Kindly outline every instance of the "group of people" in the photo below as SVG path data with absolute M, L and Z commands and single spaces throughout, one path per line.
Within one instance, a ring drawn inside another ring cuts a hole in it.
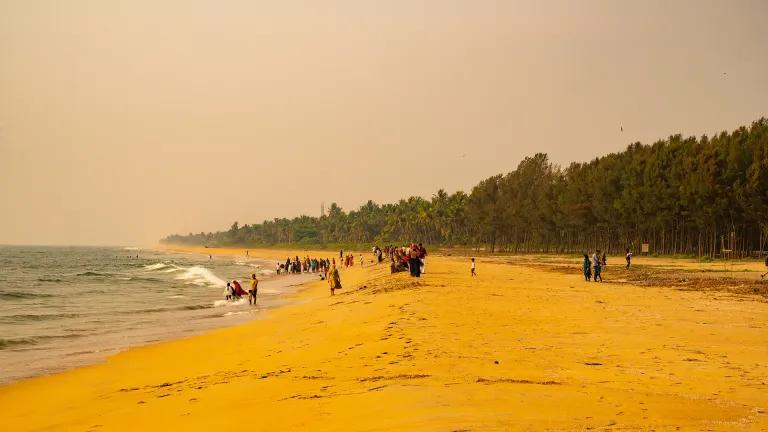
M 583 273 L 586 281 L 603 281 L 601 273 L 603 267 L 607 265 L 606 253 L 603 251 L 601 255 L 601 250 L 597 249 L 592 255 L 591 257 L 587 254 L 583 254 Z M 633 255 L 628 247 L 625 252 L 625 256 L 626 264 L 625 269 L 629 270 L 631 265 L 631 259 Z
M 379 246 L 375 245 L 372 249 L 373 254 L 377 263 L 380 264 L 383 262 L 384 258 L 384 252 Z
M 296 255 L 292 260 L 289 256 L 284 263 L 276 263 L 276 272 L 278 275 L 282 273 L 290 274 L 311 273 L 319 273 L 326 274 L 332 262 L 328 259 L 320 259 L 307 256 L 301 259 Z
M 340 256 L 340 262 L 342 262 L 344 267 L 350 267 L 354 266 L 355 262 L 355 259 L 354 254 L 349 253 L 351 254 L 344 255 L 342 250 Z M 359 257 L 359 264 L 362 268 L 364 265 L 364 258 L 362 254 L 360 254 Z
M 583 272 L 586 281 L 592 281 L 592 277 L 595 282 L 599 281 L 602 282 L 601 270 L 603 266 L 607 265 L 606 256 L 604 251 L 601 256 L 601 251 L 598 249 L 592 254 L 591 258 L 586 254 L 583 255 Z
M 391 273 L 395 273 L 408 270 L 412 277 L 419 277 L 425 273 L 425 263 L 427 252 L 422 243 L 416 244 L 414 243 L 409 246 L 386 246 L 384 252 L 390 257 L 390 267 Z
M 238 281 L 234 280 L 230 282 L 227 282 L 225 292 L 225 298 L 230 301 L 243 299 L 241 298 L 247 295 L 250 305 L 256 305 L 259 279 L 258 281 L 255 274 L 252 274 L 250 281 L 250 289 L 246 292 Z
M 328 280 L 331 295 L 335 295 L 335 290 L 342 288 L 339 273 L 336 264 L 336 259 L 322 258 L 315 258 L 307 256 L 301 259 L 297 255 L 293 258 L 288 257 L 284 263 L 280 262 L 276 263 L 276 274 L 293 274 L 312 273 L 319 274 L 321 280 Z M 347 267 L 354 264 L 354 260 L 352 255 L 344 257 L 342 250 L 340 253 L 340 263 L 344 263 Z M 360 263 L 362 264 L 362 254 Z

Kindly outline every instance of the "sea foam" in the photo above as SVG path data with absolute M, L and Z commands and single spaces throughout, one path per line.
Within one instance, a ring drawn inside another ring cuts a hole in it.
M 209 286 L 224 287 L 226 286 L 226 282 L 218 277 L 208 269 L 202 266 L 194 266 L 184 269 L 182 273 L 175 277 L 176 280 L 184 280 L 188 284 L 192 284 L 200 286 Z

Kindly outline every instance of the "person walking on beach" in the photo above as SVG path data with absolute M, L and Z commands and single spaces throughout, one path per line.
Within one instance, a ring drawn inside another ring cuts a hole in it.
M 421 274 L 425 274 L 425 260 L 427 253 L 426 249 L 424 248 L 422 243 L 419 243 L 418 246 L 419 252 L 419 256 L 421 268 L 420 270 Z
M 765 265 L 766 269 L 768 270 L 768 256 L 766 256 Z M 768 275 L 768 271 L 765 272 L 766 273 L 761 274 L 761 279 Z
M 591 268 L 589 256 L 585 253 L 583 256 L 583 273 L 586 281 L 591 281 Z
M 471 259 L 471 277 L 473 277 L 477 276 L 476 272 L 475 259 L 473 256 Z
M 257 289 L 259 281 L 258 280 L 255 275 L 256 274 L 252 274 L 250 283 L 249 298 L 249 304 L 254 305 L 256 305 L 257 293 Z
M 606 254 L 607 253 L 603 252 L 601 260 L 601 265 L 603 266 L 607 266 Z
M 626 258 L 626 269 L 628 270 L 630 269 L 632 253 L 628 247 L 626 250 L 625 260 Z
M 364 264 L 364 259 L 363 254 L 360 254 L 359 259 L 361 268 L 363 268 Z
M 593 273 L 594 281 L 598 281 L 598 278 L 602 283 L 601 270 L 601 259 L 600 250 L 596 250 L 592 257 Z
M 412 244 L 409 249 L 410 249 L 409 254 L 409 265 L 410 273 L 412 277 L 420 277 L 421 273 L 421 262 L 419 258 L 419 251 L 418 247 L 414 244 Z
M 327 279 L 329 284 L 331 296 L 335 295 L 335 289 L 342 289 L 339 273 L 335 265 L 332 265 L 328 273 Z

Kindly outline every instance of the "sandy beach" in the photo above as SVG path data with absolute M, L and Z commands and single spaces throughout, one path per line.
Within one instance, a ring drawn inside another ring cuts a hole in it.
M 0 431 L 79 430 L 437 430 L 444 431 L 515 430 L 768 430 L 768 304 L 763 296 L 622 283 L 586 283 L 580 274 L 488 258 L 478 260 L 478 277 L 470 278 L 467 257 L 429 257 L 425 276 L 417 280 L 404 273 L 390 275 L 388 266 L 365 265 L 342 270 L 343 291 L 331 298 L 325 282 L 311 282 L 295 297 L 296 303 L 267 312 L 263 319 L 197 336 L 131 349 L 110 358 L 104 363 L 0 387 Z M 306 251 L 249 250 L 251 256 L 280 259 Z M 184 248 L 189 253 L 244 254 L 244 250 Z M 606 280 L 619 279 L 624 266 L 618 263 L 605 272 Z M 638 258 L 635 262 L 675 267 L 677 262 Z M 762 265 L 750 264 L 739 268 L 752 278 Z M 705 264 L 678 262 L 682 268 Z M 327 250 L 318 256 L 334 256 Z

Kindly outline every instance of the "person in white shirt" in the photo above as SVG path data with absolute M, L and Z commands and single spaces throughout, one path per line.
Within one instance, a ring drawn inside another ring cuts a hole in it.
M 601 270 L 601 259 L 600 250 L 598 250 L 592 255 L 593 273 L 594 281 L 598 281 L 598 278 L 602 283 Z

